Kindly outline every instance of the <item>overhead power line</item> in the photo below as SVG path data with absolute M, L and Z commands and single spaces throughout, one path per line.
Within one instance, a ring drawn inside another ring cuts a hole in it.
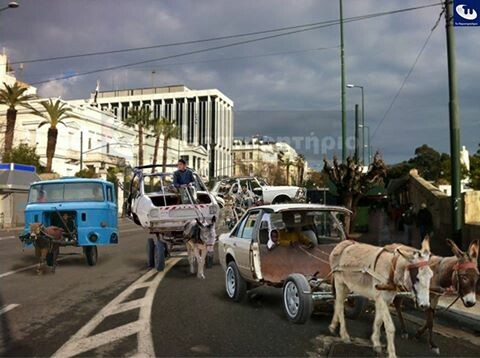
M 329 47 L 324 47 L 305 49 L 288 51 L 274 52 L 261 54 L 241 56 L 218 58 L 213 59 L 199 60 L 180 62 L 176 62 L 164 63 L 160 66 L 140 67 L 133 67 L 132 70 L 156 70 L 161 69 L 166 67 L 187 65 L 192 64 L 210 63 L 221 62 L 234 61 L 257 58 L 269 57 L 273 56 L 286 55 L 293 55 L 310 52 L 327 50 L 336 49 L 340 46 L 331 46 Z M 45 73 L 29 74 L 28 77 L 53 76 L 61 75 L 61 73 Z
M 11 62 L 11 64 L 30 63 L 52 61 L 76 58 L 92 56 L 96 56 L 120 53 L 139 51 L 152 49 L 195 44 L 243 37 L 247 37 L 251 36 L 296 29 L 313 27 L 322 25 L 333 24 L 337 24 L 339 20 L 329 20 L 327 21 L 317 22 L 285 27 L 238 34 L 228 35 L 208 38 L 196 40 L 192 40 L 147 46 L 121 49 L 105 51 L 90 52 L 77 54 L 32 59 L 27 59 Z M 422 9 L 440 5 L 437 3 L 435 4 L 429 4 L 388 12 L 392 14 L 402 12 Z M 349 18 L 352 19 L 361 19 L 363 16 Z
M 64 80 L 88 75 L 98 73 L 144 64 L 161 61 L 168 59 L 181 57 L 226 48 L 247 44 L 294 34 L 328 27 L 339 24 L 339 20 L 330 20 L 332 21 L 327 21 L 322 25 L 315 26 L 307 28 L 303 28 L 278 34 L 271 35 L 220 45 L 215 46 L 161 57 L 157 58 L 139 61 L 130 63 L 111 66 L 94 70 L 77 73 L 73 75 L 64 76 L 32 83 L 32 85 L 36 85 L 56 81 Z M 441 5 L 439 3 L 408 8 L 359 16 L 347 18 L 344 19 L 344 23 L 352 22 L 388 15 L 389 15 Z
M 400 86 L 392 100 L 386 110 L 382 118 L 371 135 L 371 140 L 375 135 L 379 128 L 383 123 L 389 114 L 407 82 L 414 70 L 428 43 L 436 28 L 437 28 L 445 9 L 443 9 L 440 13 L 433 27 L 431 28 L 429 33 L 415 59 L 404 78 Z

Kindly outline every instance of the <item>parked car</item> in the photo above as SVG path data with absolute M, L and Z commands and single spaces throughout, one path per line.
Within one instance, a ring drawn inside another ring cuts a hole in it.
M 155 172 L 155 168 L 163 167 L 163 165 L 147 165 L 134 168 L 130 188 L 130 192 L 127 202 L 127 215 L 138 225 L 143 227 L 151 234 L 155 234 L 157 239 L 155 242 L 151 237 L 148 241 L 148 260 L 151 267 L 158 267 L 165 259 L 165 249 L 170 252 L 175 245 L 183 245 L 183 230 L 187 223 L 198 218 L 210 221 L 214 218 L 218 218 L 219 208 L 215 196 L 210 193 L 198 174 L 193 171 L 195 181 L 187 192 L 191 194 L 186 202 L 182 201 L 182 197 L 178 189 L 173 186 L 173 176 L 175 165 L 167 165 L 167 172 Z
M 112 183 L 98 179 L 72 178 L 62 178 L 60 179 L 36 182 L 31 185 L 28 198 L 28 202 L 24 212 L 25 218 L 25 224 L 21 239 L 28 246 L 32 246 L 31 240 L 29 240 L 30 224 L 39 223 L 45 227 L 54 226 L 61 228 L 64 232 L 62 241 L 55 241 L 62 246 L 82 246 L 88 265 L 96 265 L 98 256 L 97 246 L 109 245 L 118 243 L 118 214 L 114 187 Z
M 331 285 L 331 269 L 329 263 L 329 254 L 337 244 L 346 238 L 341 218 L 352 213 L 344 207 L 313 204 L 280 204 L 250 208 L 229 233 L 221 235 L 219 239 L 219 259 L 225 271 L 225 281 L 227 296 L 234 301 L 240 301 L 245 297 L 247 290 L 266 285 L 283 288 L 283 307 L 289 321 L 302 324 L 308 320 L 314 307 L 321 303 L 332 302 L 334 298 Z M 346 307 L 346 314 L 351 318 L 359 317 L 367 302 L 363 297 L 350 295 Z M 303 243 L 292 241 L 286 245 L 273 245 L 271 232 L 276 230 L 280 238 L 287 232 L 290 238 L 303 236 Z
M 307 192 L 305 188 L 294 186 L 273 186 L 268 184 L 264 179 L 256 177 L 237 177 L 233 178 L 222 179 L 216 183 L 212 190 L 213 194 L 220 197 L 230 196 L 234 196 L 240 192 L 243 186 L 261 198 L 264 204 L 272 204 L 296 202 L 305 202 Z

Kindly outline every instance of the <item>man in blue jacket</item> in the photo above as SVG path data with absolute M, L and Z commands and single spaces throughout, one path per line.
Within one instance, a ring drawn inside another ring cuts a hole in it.
M 192 169 L 187 168 L 186 161 L 183 159 L 179 159 L 177 165 L 178 169 L 174 172 L 173 177 L 173 185 L 180 190 L 181 197 L 182 203 L 187 204 L 191 204 L 190 199 L 186 191 L 188 190 L 194 202 L 196 201 L 196 194 L 194 188 L 192 188 L 193 190 L 189 190 L 189 189 L 189 185 L 195 183 L 195 180 Z

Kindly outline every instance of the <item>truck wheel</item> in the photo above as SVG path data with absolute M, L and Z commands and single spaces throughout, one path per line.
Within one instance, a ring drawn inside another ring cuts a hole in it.
M 344 307 L 345 316 L 349 319 L 355 320 L 356 319 L 363 313 L 367 305 L 368 301 L 365 297 L 359 296 L 357 297 L 347 298 L 345 302 Z
M 163 271 L 165 267 L 165 263 L 166 251 L 165 243 L 157 239 L 154 243 L 155 244 L 154 255 L 154 261 L 155 265 L 154 266 L 159 272 Z
M 98 254 L 97 247 L 94 245 L 90 246 L 85 246 L 84 248 L 84 252 L 87 263 L 90 266 L 95 266 L 97 262 L 98 258 Z
M 235 262 L 231 261 L 227 267 L 225 279 L 226 289 L 227 294 L 229 298 L 236 302 L 242 301 L 246 295 L 247 290 L 247 286 L 245 280 L 241 276 L 237 266 Z
M 313 308 L 310 285 L 304 275 L 298 274 L 291 274 L 284 283 L 283 290 L 283 307 L 289 321 L 299 324 L 303 324 L 310 318 Z
M 153 238 L 148 238 L 147 241 L 147 267 L 150 268 L 154 268 L 155 266 L 155 243 Z

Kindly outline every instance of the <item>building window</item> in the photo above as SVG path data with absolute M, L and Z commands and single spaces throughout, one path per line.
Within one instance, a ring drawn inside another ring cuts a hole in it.
M 88 148 L 89 150 L 92 149 L 92 139 L 90 138 L 88 138 Z
M 250 152 L 249 155 L 249 159 L 253 159 L 253 152 Z
M 242 152 L 242 158 L 243 160 L 246 159 L 246 153 L 244 152 Z
M 161 100 L 155 100 L 154 103 L 154 109 L 153 111 L 154 119 L 156 119 L 160 118 L 161 114 Z
M 110 143 L 107 143 L 106 146 L 106 153 L 109 154 L 110 154 Z

